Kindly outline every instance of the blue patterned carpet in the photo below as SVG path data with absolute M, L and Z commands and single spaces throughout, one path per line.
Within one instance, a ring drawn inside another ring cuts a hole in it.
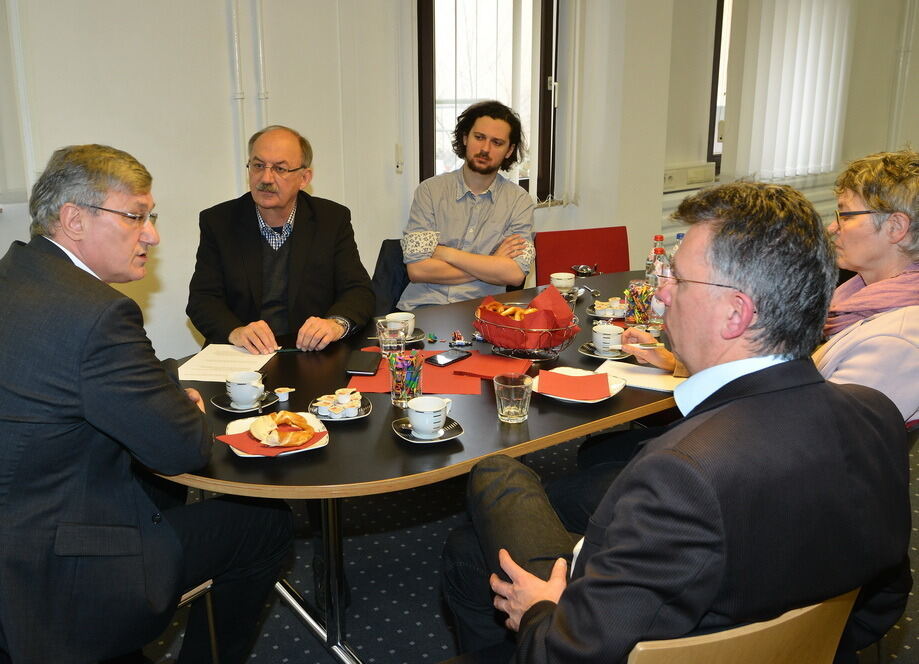
M 456 654 L 447 611 L 440 598 L 440 551 L 449 531 L 464 522 L 463 495 L 464 477 L 431 486 L 397 493 L 344 501 L 344 559 L 352 596 L 346 624 L 347 642 L 367 664 L 409 664 L 440 662 Z M 332 664 L 336 662 L 286 605 L 272 597 L 260 637 L 251 656 L 252 662 Z M 881 648 L 863 652 L 859 664 L 894 662 L 919 663 L 919 604 L 913 596 L 905 614 L 894 629 L 881 641 Z M 526 460 L 546 479 L 573 468 L 576 441 L 531 455 Z M 308 600 L 313 598 L 311 565 L 314 541 L 302 536 L 295 543 L 295 557 L 287 577 Z M 174 661 L 181 639 L 184 612 L 179 612 L 171 628 L 144 652 L 150 659 L 163 664 Z M 919 510 L 918 460 L 914 454 L 910 456 L 913 512 Z M 293 503 L 294 512 L 303 532 L 308 532 L 306 512 L 302 503 Z M 919 561 L 918 541 L 914 531 L 911 552 L 914 570 Z

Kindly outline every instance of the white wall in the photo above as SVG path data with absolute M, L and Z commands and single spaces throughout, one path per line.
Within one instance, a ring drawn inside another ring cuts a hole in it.
M 238 116 L 233 98 L 230 17 L 231 0 L 176 1 L 104 0 L 61 2 L 54 0 L 6 0 L 18 8 L 35 163 L 39 172 L 54 149 L 63 145 L 86 142 L 105 142 L 133 153 L 153 174 L 162 243 L 153 253 L 146 279 L 118 287 L 142 303 L 150 336 L 161 356 L 180 356 L 196 350 L 198 343 L 183 312 L 197 244 L 197 212 L 243 192 L 244 155 L 238 141 L 266 123 L 287 123 L 310 137 L 316 155 L 311 193 L 339 201 L 351 208 L 363 261 L 372 268 L 381 239 L 400 233 L 416 177 L 413 165 L 397 176 L 394 167 L 394 143 L 403 142 L 407 156 L 416 152 L 411 101 L 414 91 L 401 80 L 413 55 L 414 28 L 410 2 L 266 0 L 263 15 L 267 86 L 266 117 L 260 116 L 256 90 L 253 3 L 240 2 L 243 114 Z M 0 242 L 26 234 L 0 217 Z
M 663 0 L 649 3 L 638 0 L 621 0 L 616 2 L 581 2 L 563 3 L 569 11 L 581 11 L 582 38 L 579 87 L 574 109 L 559 109 L 559 125 L 566 126 L 568 111 L 577 114 L 578 133 L 571 146 L 561 140 L 558 151 L 562 160 L 573 154 L 576 161 L 576 184 L 560 183 L 561 188 L 570 185 L 576 205 L 538 209 L 535 216 L 536 231 L 620 225 L 628 225 L 631 266 L 642 265 L 652 236 L 660 231 L 662 182 L 664 166 L 670 73 L 670 44 L 673 1 Z M 563 44 L 560 48 L 562 60 L 560 70 L 565 72 L 569 50 Z M 565 14 L 562 34 L 577 17 Z
M 716 3 L 712 0 L 680 0 L 673 5 L 673 25 L 670 55 L 670 83 L 667 120 L 666 165 L 671 166 L 707 161 L 708 128 L 710 112 L 710 93 L 715 25 Z
M 239 135 L 248 136 L 265 122 L 290 124 L 310 137 L 316 152 L 312 193 L 350 206 L 363 262 L 371 270 L 381 240 L 400 234 L 417 180 L 417 121 L 415 0 L 262 0 L 267 90 L 264 117 L 256 93 L 254 0 L 69 0 L 0 0 L 17 9 L 22 24 L 13 28 L 21 36 L 31 155 L 39 171 L 55 148 L 78 142 L 107 142 L 135 154 L 153 173 L 162 237 L 146 280 L 122 287 L 142 304 L 150 336 L 161 356 L 182 356 L 198 347 L 183 311 L 198 239 L 197 214 L 203 208 L 240 194 L 244 185 Z M 559 126 L 576 130 L 559 141 L 560 191 L 569 191 L 571 205 L 536 210 L 537 230 L 625 224 L 629 229 L 632 266 L 641 265 L 651 235 L 661 230 L 663 166 L 694 153 L 707 139 L 707 122 L 696 121 L 707 109 L 711 73 L 710 44 L 702 37 L 715 0 L 562 0 L 561 72 L 571 64 L 578 80 L 561 80 L 563 101 L 567 85 L 575 94 L 573 106 L 559 108 Z M 859 0 L 856 61 L 850 93 L 844 157 L 884 149 L 889 123 L 891 52 L 899 42 L 904 7 L 917 0 Z M 234 110 L 229 8 L 239 2 L 243 102 L 240 116 Z M 6 204 L 0 218 L 0 248 L 28 234 L 23 208 Z M 919 63 L 914 55 L 907 95 L 912 112 L 904 113 L 900 133 L 916 147 Z M 403 144 L 405 174 L 394 173 L 395 143 Z M 573 25 L 580 26 L 578 45 L 564 41 Z

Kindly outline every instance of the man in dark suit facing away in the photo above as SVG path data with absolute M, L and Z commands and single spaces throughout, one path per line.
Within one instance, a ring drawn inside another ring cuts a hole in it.
M 30 200 L 31 242 L 14 242 L 0 262 L 0 598 L 0 658 L 19 663 L 86 663 L 134 652 L 165 629 L 181 593 L 211 578 L 220 662 L 244 662 L 257 633 L 259 614 L 289 548 L 292 532 L 290 512 L 283 503 L 217 499 L 162 509 L 149 497 L 142 479 L 150 470 L 169 475 L 193 471 L 206 463 L 213 443 L 199 393 L 181 389 L 170 366 L 159 362 L 145 333 L 140 307 L 108 284 L 142 279 L 151 249 L 159 243 L 149 172 L 128 153 L 101 145 L 81 145 L 57 150 L 34 186 Z M 203 601 L 194 603 L 179 661 L 197 663 L 211 661 Z
M 473 525 L 452 534 L 445 551 L 445 593 L 457 620 L 461 649 L 473 650 L 501 641 L 516 631 L 515 662 L 621 662 L 638 641 L 674 638 L 761 620 L 862 587 L 872 589 L 902 572 L 910 531 L 907 448 L 900 412 L 885 396 L 867 387 L 826 383 L 808 357 L 819 339 L 836 276 L 833 252 L 818 214 L 801 194 L 785 186 L 736 182 L 706 190 L 683 200 L 674 217 L 691 225 L 673 261 L 672 275 L 662 278 L 656 295 L 666 307 L 665 322 L 672 346 L 692 374 L 674 393 L 683 417 L 644 445 L 611 485 L 579 540 L 566 533 L 533 472 L 504 456 L 486 458 L 470 472 L 468 506 Z M 855 605 L 857 614 L 875 596 L 870 591 Z
M 360 260 L 348 208 L 332 201 L 312 196 L 303 191 L 312 179 L 312 148 L 306 138 L 288 127 L 274 125 L 258 131 L 249 139 L 248 171 L 250 192 L 200 212 L 200 239 L 186 312 L 208 343 L 232 343 L 254 353 L 269 353 L 277 350 L 277 335 L 292 335 L 299 350 L 315 351 L 362 328 L 373 313 L 375 300 L 369 277 Z

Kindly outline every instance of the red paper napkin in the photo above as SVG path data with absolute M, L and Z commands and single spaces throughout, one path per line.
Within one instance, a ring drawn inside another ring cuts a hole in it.
M 425 363 L 422 370 L 422 392 L 428 394 L 464 394 L 477 395 L 481 393 L 480 381 L 478 377 L 453 374 L 454 366 L 438 367 Z M 391 388 L 387 359 L 382 358 L 376 375 L 370 376 L 352 376 L 347 386 L 368 393 L 389 393 Z M 442 351 L 424 350 L 420 352 L 425 358 Z M 379 350 L 374 347 L 369 347 L 362 350 Z
M 309 448 L 322 441 L 328 435 L 327 431 L 316 432 L 306 444 L 292 447 L 273 447 L 263 445 L 246 431 L 235 434 L 216 435 L 216 439 L 242 452 L 261 456 L 272 457 L 285 453 Z M 286 425 L 278 427 L 283 431 Z
M 567 399 L 583 401 L 598 400 L 610 396 L 608 376 L 604 374 L 594 374 L 574 376 L 549 371 L 541 370 L 538 379 L 538 392 Z
M 526 373 L 532 364 L 530 360 L 506 357 L 492 354 L 482 354 L 477 351 L 472 351 L 474 355 L 451 366 L 454 374 L 478 377 L 482 379 L 491 380 L 497 375 L 505 373 Z

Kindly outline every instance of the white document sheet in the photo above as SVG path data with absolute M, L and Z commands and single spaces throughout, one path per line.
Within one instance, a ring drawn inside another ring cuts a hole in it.
M 595 371 L 610 374 L 624 378 L 628 386 L 633 387 L 667 392 L 671 392 L 686 379 L 682 377 L 675 377 L 670 373 L 654 367 L 636 365 L 617 361 L 607 360 Z
M 228 374 L 241 371 L 259 371 L 275 354 L 253 355 L 244 349 L 228 344 L 210 344 L 179 367 L 179 380 L 218 382 L 224 383 Z

